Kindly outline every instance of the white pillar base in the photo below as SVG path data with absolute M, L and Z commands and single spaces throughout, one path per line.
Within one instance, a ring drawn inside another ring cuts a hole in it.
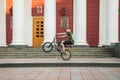
M 106 42 L 105 46 L 106 45 L 111 45 L 111 43 L 120 43 L 118 41 L 116 42 Z
M 73 44 L 76 46 L 81 46 L 88 47 L 89 45 L 85 42 L 77 42 L 77 41 Z
M 102 47 L 107 44 L 105 43 L 99 43 L 98 47 Z
M 29 46 L 24 43 L 17 43 L 19 42 L 15 43 L 13 42 L 9 45 L 9 47 L 20 48 L 24 48 Z
M 23 42 L 24 43 L 17 42 L 13 42 L 9 45 L 27 45 Z

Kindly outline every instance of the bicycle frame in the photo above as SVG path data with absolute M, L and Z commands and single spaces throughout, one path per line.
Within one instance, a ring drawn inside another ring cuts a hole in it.
M 52 44 L 58 52 L 60 52 L 60 48 L 59 50 L 60 45 L 59 47 L 56 41 L 56 35 L 53 39 L 52 43 L 51 41 Z

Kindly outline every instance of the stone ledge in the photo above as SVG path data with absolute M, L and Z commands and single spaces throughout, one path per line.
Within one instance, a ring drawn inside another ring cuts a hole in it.
M 2 68 L 5 67 L 3 68 L 8 67 L 120 67 L 120 63 L 2 63 L 4 64 L 0 64 L 0 68 Z

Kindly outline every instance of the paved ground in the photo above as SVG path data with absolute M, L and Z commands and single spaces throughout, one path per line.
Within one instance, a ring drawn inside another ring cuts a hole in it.
M 120 80 L 120 67 L 1 67 L 0 70 L 0 80 Z M 61 60 L 57 58 L 18 58 L 14 59 L 0 59 L 0 65 L 4 64 L 8 64 L 13 63 L 11 64 L 20 63 L 59 63 L 91 63 L 120 63 L 120 59 L 118 58 L 72 58 L 71 60 L 67 61 Z
M 29 68 L 31 67 L 27 68 L 27 67 L 25 68 L 0 68 L 0 80 L 120 80 L 120 68 L 118 67 L 109 67 L 111 68 L 107 67 L 35 67 Z

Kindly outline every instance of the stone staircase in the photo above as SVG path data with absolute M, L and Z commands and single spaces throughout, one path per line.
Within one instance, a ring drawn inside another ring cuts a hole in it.
M 7 47 L 9 48 L 5 47 L 7 48 L 0 48 L 0 58 L 51 58 L 58 57 L 60 54 L 55 50 L 51 51 L 53 52 L 47 53 L 43 52 L 41 48 L 33 48 L 29 47 L 25 48 L 19 48 L 15 47 L 17 48 Z M 104 47 L 100 48 L 94 47 L 93 48 L 87 47 L 71 47 L 73 48 L 68 48 L 71 52 L 72 53 L 72 57 L 77 58 L 85 57 L 87 58 L 91 57 L 95 58 L 98 57 L 100 58 L 113 57 L 115 56 L 115 52 L 110 48 L 106 48 Z

